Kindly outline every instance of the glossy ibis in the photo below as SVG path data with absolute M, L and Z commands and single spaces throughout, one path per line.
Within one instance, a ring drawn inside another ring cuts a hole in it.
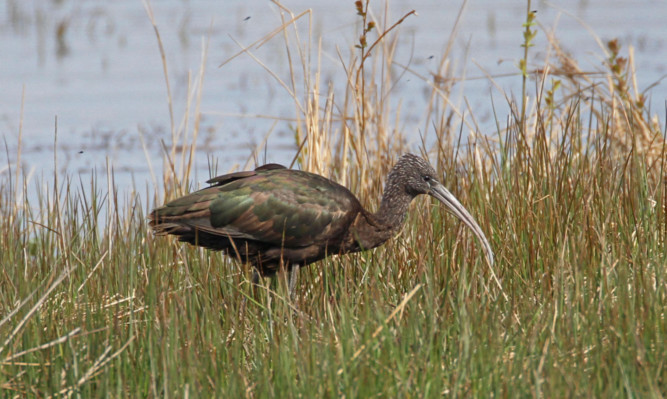
M 470 214 L 448 190 L 439 182 L 435 171 L 425 160 L 410 153 L 401 157 L 388 176 L 379 210 L 375 214 L 365 210 L 355 196 L 346 188 L 322 176 L 298 170 L 292 170 L 276 164 L 263 165 L 252 171 L 238 172 L 216 177 L 208 181 L 211 186 L 172 201 L 150 214 L 150 225 L 157 235 L 173 234 L 188 243 L 216 250 L 221 250 L 254 266 L 253 282 L 258 282 L 259 275 L 272 276 L 283 266 L 288 272 L 290 292 L 293 292 L 299 267 L 307 265 L 331 255 L 357 252 L 377 247 L 399 232 L 412 199 L 421 194 L 428 194 L 440 201 L 472 230 L 482 244 L 490 265 L 493 265 L 493 252 L 483 232 Z

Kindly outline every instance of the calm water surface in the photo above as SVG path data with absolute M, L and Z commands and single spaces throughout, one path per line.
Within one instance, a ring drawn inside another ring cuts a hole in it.
M 24 98 L 22 167 L 38 176 L 54 171 L 55 120 L 57 116 L 57 153 L 60 172 L 88 175 L 94 170 L 103 175 L 109 165 L 113 165 L 120 188 L 142 190 L 150 180 L 148 159 L 159 172 L 162 167 L 161 142 L 170 143 L 170 128 L 165 82 L 155 34 L 141 0 L 96 1 L 92 0 L 5 0 L 0 11 L 0 131 L 5 148 L 0 153 L 0 173 L 7 174 L 7 166 L 16 162 L 22 98 Z M 260 115 L 289 119 L 296 115 L 290 94 L 257 63 L 247 56 L 240 56 L 221 68 L 217 66 L 240 50 L 238 44 L 249 45 L 280 25 L 279 7 L 267 1 L 160 0 L 151 2 L 165 48 L 177 124 L 184 114 L 188 80 L 197 77 L 204 40 L 209 39 L 202 103 L 203 116 L 195 181 L 204 181 L 208 176 L 206 154 L 218 159 L 220 172 L 245 163 L 254 148 L 271 132 L 267 142 L 267 162 L 288 163 L 296 152 L 290 121 L 254 117 Z M 644 89 L 667 74 L 667 2 L 663 0 L 612 1 L 608 0 L 566 1 L 553 2 L 532 1 L 541 25 L 554 29 L 564 48 L 571 52 L 584 70 L 595 70 L 602 64 L 602 52 L 588 27 L 604 41 L 619 37 L 626 55 L 629 44 L 634 46 L 640 87 Z M 456 76 L 479 77 L 486 73 L 496 76 L 517 72 L 516 63 L 521 56 L 522 23 L 525 18 L 525 1 L 469 0 L 466 5 L 451 57 Z M 391 1 L 386 12 L 392 22 L 413 8 L 419 13 L 403 22 L 396 62 L 425 77 L 435 72 L 456 20 L 461 1 Z M 311 8 L 313 36 L 323 36 L 322 86 L 333 80 L 335 87 L 343 87 L 343 70 L 337 54 L 337 47 L 346 57 L 356 40 L 354 2 L 322 2 L 286 0 L 282 3 L 296 14 Z M 402 129 L 419 144 L 419 131 L 429 127 L 424 118 L 428 90 L 423 80 L 408 72 L 397 85 L 392 98 L 401 103 Z M 485 134 L 493 132 L 491 95 L 502 119 L 507 112 L 501 92 L 485 79 L 468 79 L 454 87 L 453 103 L 461 104 L 464 95 L 472 106 Z M 280 35 L 254 53 L 283 80 L 288 78 L 287 59 Z M 663 81 L 649 91 L 653 109 L 665 109 L 666 85 Z M 520 77 L 514 76 L 495 80 L 507 92 L 520 93 Z M 532 50 L 536 65 L 545 57 L 545 37 L 541 31 Z M 385 2 L 373 1 L 374 14 L 383 17 Z M 304 40 L 307 36 L 308 24 L 305 18 L 297 24 Z M 147 157 L 140 141 L 141 134 L 146 144 Z

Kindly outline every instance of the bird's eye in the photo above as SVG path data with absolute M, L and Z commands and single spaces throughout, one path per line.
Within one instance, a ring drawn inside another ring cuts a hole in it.
M 431 181 L 431 177 L 427 175 L 423 175 L 425 176 L 422 176 L 423 180 L 428 183 Z

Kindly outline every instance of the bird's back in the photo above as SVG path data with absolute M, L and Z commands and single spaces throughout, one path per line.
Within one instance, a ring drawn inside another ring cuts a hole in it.
M 150 224 L 157 234 L 173 234 L 179 236 L 180 240 L 217 250 L 227 250 L 230 255 L 237 256 L 258 266 L 267 274 L 271 273 L 281 258 L 289 263 L 307 264 L 337 251 L 350 225 L 362 209 L 357 199 L 344 187 L 321 176 L 302 171 L 285 169 L 274 165 L 255 170 L 224 175 L 210 180 L 214 185 L 177 199 L 152 212 Z

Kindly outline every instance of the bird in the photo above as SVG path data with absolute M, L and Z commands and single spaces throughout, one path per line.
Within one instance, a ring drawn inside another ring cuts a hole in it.
M 156 236 L 175 235 L 181 241 L 198 246 L 221 251 L 253 266 L 253 283 L 258 283 L 261 277 L 273 277 L 280 269 L 288 272 L 290 295 L 294 292 L 299 269 L 329 256 L 364 251 L 378 247 L 400 232 L 410 204 L 415 197 L 425 194 L 433 197 L 445 205 L 447 209 L 471 229 L 481 244 L 490 266 L 493 267 L 494 256 L 489 242 L 476 221 L 457 199 L 443 186 L 432 166 L 421 157 L 408 153 L 400 157 L 387 176 L 383 195 L 377 212 L 373 213 L 365 209 L 357 198 L 346 187 L 319 175 L 274 164 L 267 164 L 250 171 L 242 171 L 215 177 L 207 181 L 210 186 L 176 199 L 152 211 L 149 217 L 149 224 Z

